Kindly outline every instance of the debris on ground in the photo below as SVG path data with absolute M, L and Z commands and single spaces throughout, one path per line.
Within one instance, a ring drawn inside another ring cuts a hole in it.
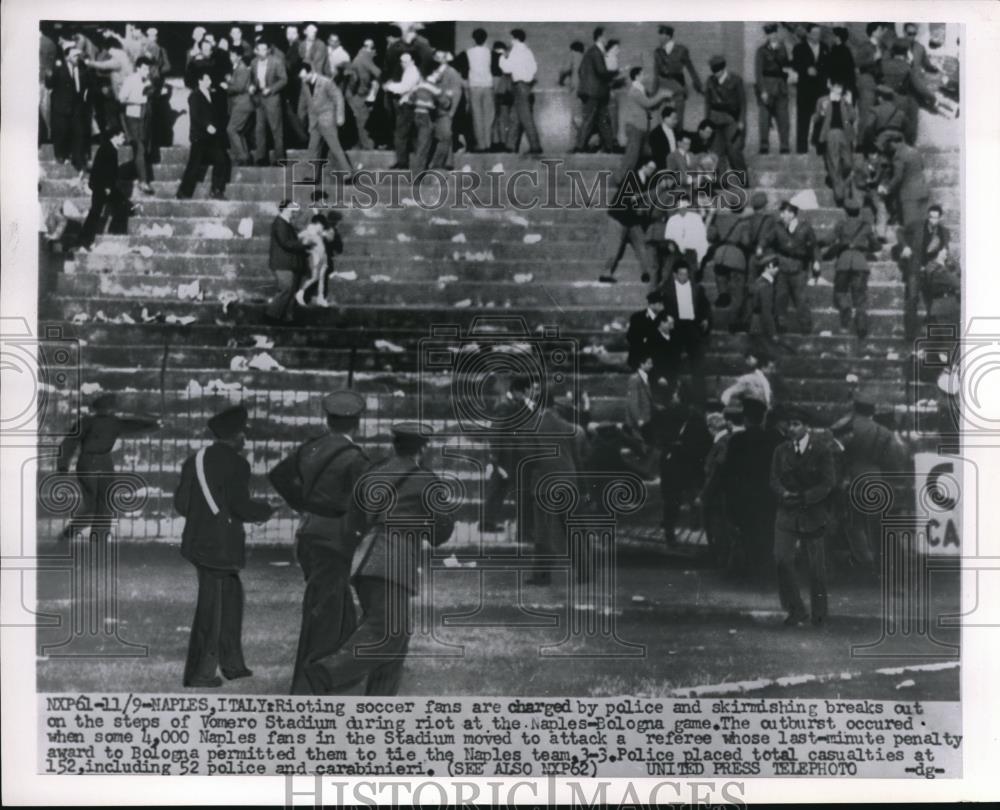
M 286 369 L 276 359 L 266 352 L 262 352 L 253 356 L 248 363 L 249 368 L 265 371 L 280 370 Z
M 464 244 L 468 242 L 463 232 L 455 235 L 451 239 L 451 243 Z
M 383 351 L 395 353 L 402 353 L 406 350 L 403 347 L 384 339 L 379 339 L 374 342 L 374 346 L 377 351 Z
M 525 234 L 522 240 L 524 244 L 536 244 L 542 240 L 542 234 L 532 233 L 530 234 Z

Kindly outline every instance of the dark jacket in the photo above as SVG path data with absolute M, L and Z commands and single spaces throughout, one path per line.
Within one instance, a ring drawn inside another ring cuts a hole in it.
M 766 42 L 757 48 L 755 59 L 755 90 L 759 99 L 761 92 L 768 92 L 769 102 L 774 98 L 786 97 L 788 93 L 787 75 L 784 69 L 792 66 L 786 49 L 783 44 L 779 43 L 775 49 Z
M 919 200 L 929 198 L 930 193 L 924 173 L 924 160 L 919 150 L 902 142 L 897 147 L 892 159 L 892 175 L 887 187 L 887 196 L 896 198 L 900 200 Z
M 750 334 L 761 335 L 769 339 L 775 339 L 777 335 L 777 328 L 775 318 L 775 289 L 776 281 L 771 282 L 762 274 L 751 284 L 743 319 Z
M 735 524 L 742 529 L 762 524 L 773 526 L 774 514 L 776 506 L 774 494 L 770 487 L 771 462 L 776 448 L 782 440 L 779 434 L 751 424 L 745 430 L 733 434 L 728 440 L 721 476 L 728 514 Z
M 252 500 L 249 489 L 251 470 L 248 461 L 229 445 L 217 442 L 207 448 L 204 454 L 204 474 L 209 491 L 218 509 L 218 515 L 213 513 L 203 493 L 196 472 L 196 454 L 188 457 L 182 468 L 180 483 L 174 495 L 174 507 L 186 519 L 182 537 L 181 555 L 195 565 L 224 570 L 240 570 L 245 565 L 245 532 L 243 523 L 264 521 L 272 515 L 272 507 L 265 502 Z
M 118 158 L 118 150 L 110 140 L 102 139 L 94 156 L 88 181 L 91 191 L 112 189 L 117 186 L 119 177 L 118 170 L 119 165 Z
M 828 444 L 812 434 L 804 453 L 799 456 L 792 441 L 788 439 L 776 448 L 772 460 L 770 478 L 771 488 L 778 500 L 778 506 L 775 527 L 786 531 L 809 534 L 821 531 L 827 523 L 826 501 L 836 484 L 836 473 L 833 455 Z
M 225 133 L 225 125 L 219 112 L 217 99 L 213 96 L 210 102 L 198 88 L 190 93 L 188 100 L 190 115 L 190 133 L 189 137 L 192 144 L 203 140 L 222 138 Z M 215 127 L 215 133 L 208 132 L 209 124 Z
M 817 256 L 817 241 L 814 230 L 810 224 L 800 219 L 793 234 L 784 226 L 775 229 L 775 239 L 777 250 L 780 255 L 780 268 L 782 272 L 798 272 L 810 269 Z
M 308 248 L 299 241 L 297 233 L 293 226 L 279 215 L 272 223 L 270 235 L 269 260 L 269 267 L 272 271 L 285 270 L 302 274 L 305 270 L 305 258 Z
M 700 325 L 707 320 L 708 327 L 707 331 L 711 329 L 712 319 L 712 308 L 702 284 L 696 282 L 692 279 L 687 282 L 692 288 L 692 299 L 695 318 L 694 322 Z M 661 288 L 664 298 L 664 314 L 673 318 L 676 326 L 679 318 L 678 309 L 678 304 L 675 285 L 673 280 L 668 280 Z
M 654 319 L 649 317 L 648 310 L 643 310 L 633 313 L 630 317 L 629 324 L 626 334 L 626 339 L 628 346 L 628 354 L 627 363 L 633 369 L 637 368 L 642 358 L 647 355 L 653 358 L 655 366 L 660 366 L 667 362 L 672 352 L 672 344 L 659 332 L 659 326 L 665 318 L 662 313 Z
M 717 266 L 739 271 L 745 271 L 750 237 L 747 218 L 739 216 L 733 212 L 719 211 L 713 219 L 707 230 L 707 237 L 712 246 L 711 256 Z
M 829 73 L 829 47 L 824 43 L 820 43 L 818 54 L 818 58 L 814 57 L 812 50 L 806 41 L 801 41 L 794 46 L 792 54 L 792 65 L 798 75 L 797 94 L 798 98 L 818 98 L 826 90 Z M 808 72 L 809 67 L 816 68 L 816 76 L 810 76 Z
M 870 222 L 858 215 L 849 215 L 846 219 L 839 221 L 835 226 L 830 246 L 823 256 L 828 259 L 834 258 L 836 271 L 869 271 L 867 254 L 877 251 L 879 244 Z
M 662 46 L 656 48 L 653 55 L 655 84 L 654 91 L 660 88 L 664 80 L 671 80 L 685 86 L 684 69 L 690 74 L 695 91 L 702 92 L 701 80 L 692 62 L 688 48 L 681 44 L 675 42 L 670 54 L 665 51 Z
M 873 417 L 856 414 L 852 419 L 850 436 L 844 442 L 844 458 L 845 472 L 849 482 L 861 475 L 872 472 L 892 472 L 902 468 L 903 458 L 903 448 L 893 432 L 874 421 Z
M 594 98 L 600 100 L 606 100 L 610 98 L 611 83 L 617 71 L 608 70 L 605 60 L 605 55 L 595 43 L 587 49 L 582 59 L 579 70 L 579 80 L 578 95 L 582 98 Z
M 441 486 L 441 480 L 435 473 L 416 464 L 411 460 L 393 455 L 371 467 L 359 480 L 357 502 L 366 530 L 352 565 L 352 576 L 380 578 L 396 583 L 414 594 L 418 588 L 417 570 L 422 560 L 422 540 L 426 539 L 435 547 L 448 541 L 454 527 L 454 519 L 451 513 L 434 507 L 441 502 L 429 492 Z M 388 524 L 404 522 L 415 529 L 408 531 L 390 533 Z
M 51 75 L 47 76 L 45 80 L 46 87 L 51 89 L 50 108 L 53 116 L 70 116 L 83 112 L 86 108 L 89 84 L 92 80 L 89 72 L 85 66 L 81 65 L 77 68 L 80 88 L 78 92 L 66 61 L 60 60 Z
M 60 471 L 68 470 L 71 461 L 78 448 L 79 454 L 76 470 L 81 471 L 113 471 L 112 452 L 119 438 L 124 435 L 143 432 L 157 427 L 156 419 L 134 418 L 125 418 L 110 414 L 97 414 L 83 417 L 62 441 L 57 466 Z
M 303 514 L 303 520 L 298 530 L 299 534 L 316 538 L 349 561 L 365 527 L 354 504 L 355 486 L 371 463 L 364 451 L 347 436 L 328 432 L 303 444 L 270 471 L 269 480 L 277 492 L 297 511 Z
M 746 102 L 742 77 L 728 71 L 724 81 L 720 82 L 715 75 L 709 77 L 705 86 L 705 117 L 712 122 L 724 124 L 737 123 L 745 124 Z

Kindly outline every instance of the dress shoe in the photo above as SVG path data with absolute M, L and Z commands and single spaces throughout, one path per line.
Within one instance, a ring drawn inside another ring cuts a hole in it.
M 222 671 L 223 676 L 228 680 L 233 680 L 250 677 L 254 674 L 249 668 L 245 667 L 241 669 L 233 672 Z
M 643 272 L 640 277 L 640 280 L 644 283 L 648 283 L 650 280 L 650 274 L 647 272 Z
M 184 682 L 184 686 L 190 688 L 217 688 L 222 686 L 223 682 L 219 676 L 213 677 L 215 678 L 205 680 L 199 679 Z

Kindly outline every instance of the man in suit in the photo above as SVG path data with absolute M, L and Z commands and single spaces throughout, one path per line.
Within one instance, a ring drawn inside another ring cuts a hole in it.
M 713 56 L 709 63 L 712 74 L 705 84 L 705 118 L 713 123 L 716 129 L 714 151 L 721 157 L 725 157 L 728 169 L 745 172 L 747 167 L 743 152 L 746 129 L 746 101 L 742 77 L 728 71 L 726 60 L 723 56 Z
M 908 45 L 909 53 L 909 60 L 913 66 L 922 71 L 935 74 L 939 72 L 938 68 L 930 61 L 925 46 L 917 40 L 918 34 L 918 27 L 916 23 L 908 22 L 904 26 L 904 42 Z
M 639 263 L 642 282 L 648 282 L 651 277 L 650 257 L 646 242 L 646 230 L 650 221 L 652 205 L 650 195 L 656 167 L 652 160 L 648 160 L 635 172 L 625 171 L 619 179 L 608 212 L 609 221 L 608 252 L 604 271 L 598 280 L 603 283 L 616 283 L 615 272 L 627 245 L 631 244 Z
M 373 39 L 367 38 L 348 67 L 347 94 L 347 102 L 354 116 L 358 137 L 358 147 L 364 150 L 374 149 L 374 143 L 367 127 L 382 72 L 375 62 L 375 45 Z
M 772 567 L 776 501 L 769 484 L 772 458 L 775 449 L 781 441 L 781 436 L 775 431 L 765 429 L 764 424 L 768 409 L 766 403 L 746 395 L 741 401 L 744 429 L 733 434 L 728 441 L 721 476 L 721 482 L 729 524 L 737 531 L 730 563 L 734 571 L 760 578 Z
M 291 323 L 294 297 L 305 270 L 305 264 L 308 247 L 299 241 L 297 232 L 291 221 L 294 211 L 290 200 L 283 200 L 278 207 L 278 214 L 272 224 L 270 232 L 269 265 L 279 289 L 268 305 L 265 311 L 265 321 L 274 325 Z
M 291 690 L 292 694 L 321 694 L 319 684 L 311 681 L 309 664 L 338 650 L 357 624 L 350 588 L 350 573 L 352 557 L 365 523 L 353 505 L 355 487 L 370 465 L 368 455 L 355 442 L 365 405 L 364 397 L 345 389 L 326 395 L 321 402 L 327 427 L 323 434 L 302 444 L 271 471 L 269 478 L 275 489 L 302 518 L 296 537 L 296 558 L 302 568 L 306 584 L 303 600 L 302 621 Z
M 286 43 L 283 51 L 275 46 L 273 54 L 284 61 L 287 83 L 281 91 L 284 128 L 284 140 L 295 146 L 305 146 L 308 141 L 308 132 L 298 117 L 297 113 L 299 101 L 300 89 L 298 78 L 299 69 L 303 61 L 303 43 L 300 37 L 298 25 L 290 25 L 285 27 Z M 256 43 L 253 50 L 256 51 Z
M 763 28 L 767 40 L 757 48 L 755 59 L 755 87 L 758 104 L 759 150 L 761 155 L 769 152 L 769 137 L 771 122 L 775 123 L 778 133 L 780 152 L 786 155 L 789 151 L 789 127 L 787 71 L 791 66 L 787 51 L 778 36 L 778 27 L 776 23 L 768 23 Z
M 128 215 L 131 211 L 131 203 L 119 186 L 119 149 L 125 144 L 125 136 L 123 132 L 104 129 L 100 135 L 100 142 L 95 154 L 88 179 L 88 183 L 92 193 L 91 205 L 79 237 L 79 249 L 84 252 L 91 247 L 98 231 L 106 208 L 110 209 L 112 230 L 116 232 L 124 232 Z
M 245 136 L 245 132 L 251 119 L 254 115 L 254 105 L 250 90 L 252 83 L 251 71 L 240 49 L 230 50 L 231 72 L 225 84 L 229 102 L 229 121 L 227 127 L 227 135 L 234 161 L 239 165 L 246 166 L 251 162 Z
M 821 97 L 817 102 L 813 124 L 817 149 L 823 156 L 828 178 L 837 205 L 842 205 L 848 188 L 848 183 L 853 167 L 853 147 L 856 136 L 856 114 L 851 96 L 839 79 L 831 78 L 829 94 Z
M 940 205 L 935 204 L 928 207 L 926 222 L 919 227 L 901 228 L 897 230 L 897 243 L 892 252 L 897 262 L 904 282 L 904 325 L 906 334 L 913 338 L 916 334 L 918 323 L 917 319 L 918 297 L 923 292 L 925 304 L 929 313 L 931 301 L 930 291 L 921 281 L 930 266 L 946 266 L 949 256 L 950 232 L 941 222 L 942 210 Z
M 778 331 L 776 315 L 776 278 L 779 272 L 779 259 L 774 253 L 767 253 L 759 259 L 763 271 L 750 286 L 750 292 L 746 299 L 739 323 L 740 328 L 746 328 L 749 334 L 751 350 L 757 353 L 771 353 L 779 347 Z
M 828 82 L 838 82 L 852 98 L 857 98 L 856 69 L 853 52 L 849 44 L 850 38 L 850 33 L 848 28 L 836 25 L 833 29 L 834 43 L 830 48 L 828 60 Z
M 799 209 L 790 202 L 784 201 L 780 208 L 781 227 L 775 229 L 773 241 L 781 260 L 781 271 L 778 276 L 778 285 L 776 291 L 776 318 L 779 329 L 787 329 L 787 312 L 790 304 L 796 312 L 796 327 L 801 334 L 810 334 L 812 330 L 812 315 L 806 291 L 809 277 L 819 272 L 816 235 L 811 225 L 799 219 Z
M 573 152 L 585 152 L 590 138 L 595 129 L 599 134 L 602 150 L 606 152 L 614 152 L 614 141 L 609 109 L 611 87 L 617 71 L 608 68 L 605 57 L 606 41 L 605 31 L 603 27 L 596 27 L 593 33 L 593 44 L 587 49 L 580 64 L 578 94 L 583 103 L 582 120 Z
M 924 172 L 924 160 L 921 152 L 908 144 L 902 138 L 895 136 L 887 140 L 888 152 L 892 159 L 892 167 L 891 174 L 881 191 L 897 210 L 904 230 L 911 234 L 916 234 L 922 225 L 926 216 L 930 194 Z
M 188 458 L 182 467 L 180 483 L 174 495 L 174 507 L 185 519 L 181 549 L 182 556 L 196 567 L 198 578 L 198 596 L 183 679 L 184 687 L 213 688 L 223 685 L 218 670 L 229 680 L 250 677 L 252 672 L 246 665 L 242 651 L 243 589 L 238 573 L 245 565 L 245 522 L 264 522 L 272 515 L 273 509 L 267 502 L 252 499 L 250 493 L 251 467 L 242 454 L 247 430 L 247 410 L 241 404 L 217 414 L 207 422 L 214 442 Z
M 435 507 L 439 500 L 426 497 L 429 490 L 441 488 L 441 479 L 430 469 L 427 448 L 432 432 L 428 426 L 416 423 L 393 424 L 393 454 L 372 467 L 358 482 L 356 498 L 367 528 L 352 561 L 352 580 L 364 617 L 338 650 L 305 664 L 302 669 L 317 693 L 340 694 L 366 678 L 366 695 L 397 695 L 412 631 L 411 600 L 419 591 L 418 568 L 431 564 L 426 549 L 447 542 L 455 524 L 451 513 Z M 410 524 L 405 532 L 390 526 L 399 520 Z M 395 497 L 388 506 L 381 495 L 388 489 Z
M 628 347 L 627 365 L 634 370 L 638 369 L 643 360 L 648 356 L 652 362 L 652 379 L 654 383 L 664 376 L 673 376 L 675 365 L 675 343 L 671 341 L 665 324 L 664 297 L 660 290 L 653 290 L 647 294 L 647 308 L 631 314 L 625 340 Z
M 91 79 L 89 72 L 83 63 L 81 52 L 75 48 L 70 48 L 65 58 L 56 58 L 51 71 L 45 75 L 44 84 L 50 91 L 49 123 L 53 150 L 56 160 L 62 163 L 69 159 L 75 169 L 82 174 L 86 169 L 90 154 L 90 125 L 91 113 L 88 96 L 88 90 Z
M 655 162 L 658 169 L 670 168 L 669 163 L 669 157 L 677 151 L 679 139 L 683 133 L 679 126 L 679 114 L 669 102 L 662 109 L 660 123 L 648 131 L 649 152 Z M 677 178 L 679 187 L 685 187 L 687 183 L 686 171 L 685 176 Z M 685 167 L 694 165 L 693 155 L 691 161 L 684 160 Z
M 318 27 L 312 23 L 308 23 L 303 30 L 305 38 L 299 45 L 299 49 L 303 62 L 308 62 L 321 75 L 327 75 L 327 66 L 328 54 L 327 47 L 323 41 L 317 37 Z
M 869 273 L 868 255 L 878 249 L 879 243 L 875 236 L 871 223 L 860 215 L 861 209 L 860 202 L 852 196 L 844 205 L 847 217 L 836 224 L 825 258 L 835 258 L 834 302 L 839 312 L 841 327 L 845 330 L 850 327 L 852 316 L 856 333 L 859 339 L 865 339 L 868 333 L 867 294 Z
M 325 142 L 329 152 L 329 158 L 336 172 L 343 172 L 343 181 L 350 184 L 353 171 L 352 165 L 340 143 L 338 129 L 345 123 L 345 103 L 342 93 L 333 80 L 325 76 L 320 75 L 310 63 L 304 62 L 300 68 L 299 77 L 301 84 L 301 92 L 299 104 L 299 118 L 308 118 L 310 136 L 308 150 L 308 160 L 319 160 L 321 152 L 321 142 Z
M 351 57 L 341 44 L 338 33 L 330 33 L 327 38 L 326 49 L 326 59 L 322 75 L 332 79 L 339 86 L 343 84 L 344 73 L 351 63 Z
M 258 165 L 268 165 L 267 135 L 269 130 L 273 140 L 274 150 L 274 165 L 285 157 L 283 116 L 281 91 L 286 87 L 288 79 L 284 60 L 273 54 L 267 42 L 260 40 L 255 44 L 255 57 L 250 67 L 252 80 L 250 91 L 256 104 L 255 125 L 255 151 L 254 158 Z
M 675 267 L 673 275 L 663 286 L 664 316 L 670 327 L 670 340 L 675 343 L 674 353 L 678 360 L 683 354 L 688 356 L 694 383 L 694 396 L 698 402 L 705 402 L 705 383 L 703 365 L 705 350 L 712 324 L 712 310 L 703 286 L 691 280 L 688 263 L 682 261 Z
M 440 72 L 438 83 L 442 93 L 437 100 L 437 110 L 434 122 L 434 148 L 429 167 L 434 169 L 453 170 L 453 137 L 455 126 L 455 117 L 462 104 L 464 89 L 462 77 L 456 69 L 450 64 L 454 57 L 448 52 L 440 50 L 435 53 L 435 60 L 438 64 Z
M 890 88 L 880 84 L 876 89 L 877 103 L 869 110 L 867 119 L 860 119 L 863 129 L 861 135 L 861 148 L 866 151 L 877 150 L 879 145 L 883 143 L 894 134 L 904 135 L 910 125 L 905 108 L 901 105 L 895 92 Z
M 109 496 L 115 485 L 113 451 L 120 437 L 156 429 L 160 425 L 156 419 L 119 416 L 116 412 L 116 397 L 112 394 L 100 394 L 91 405 L 92 413 L 79 419 L 61 443 L 57 463 L 58 470 L 63 473 L 67 472 L 74 457 L 79 452 L 75 469 L 80 493 L 80 503 L 73 518 L 60 535 L 64 542 L 73 539 L 78 532 L 85 538 L 102 541 L 101 530 L 109 531 L 111 521 L 114 517 Z
M 882 38 L 885 30 L 885 22 L 871 22 L 866 25 L 866 40 L 855 47 L 854 60 L 857 72 L 856 83 L 857 87 L 858 117 L 862 123 L 867 122 L 870 114 L 876 102 L 876 89 L 881 77 L 880 65 L 883 54 Z
M 634 374 L 629 377 L 627 385 L 627 400 L 625 426 L 630 436 L 639 439 L 647 446 L 653 445 L 654 413 L 656 409 L 653 393 L 654 379 L 650 378 L 654 371 L 654 361 L 651 355 L 642 356 Z
M 548 388 L 542 391 L 539 416 L 531 450 L 526 451 L 526 456 L 536 455 L 524 461 L 518 501 L 523 541 L 533 546 L 535 571 L 525 582 L 529 585 L 551 585 L 551 571 L 547 570 L 557 559 L 569 557 L 568 536 L 565 513 L 554 514 L 544 507 L 548 488 L 563 482 L 576 486 L 575 473 L 583 467 L 586 438 L 582 428 L 559 414 L 552 389 Z M 536 445 L 539 453 L 533 453 Z
M 796 147 L 799 154 L 808 153 L 809 129 L 817 101 L 827 88 L 829 49 L 820 39 L 821 28 L 818 24 L 812 23 L 807 26 L 805 38 L 794 46 L 792 56 L 792 65 L 798 76 L 796 96 L 797 110 Z
M 190 115 L 190 149 L 187 163 L 176 195 L 177 199 L 191 199 L 204 164 L 209 162 L 212 166 L 210 198 L 220 200 L 225 199 L 224 192 L 229 174 L 229 160 L 224 143 L 224 126 L 216 101 L 211 94 L 212 78 L 208 69 L 202 69 L 197 78 L 197 89 L 191 92 L 188 100 Z
M 699 93 L 703 93 L 701 80 L 693 64 L 687 47 L 674 41 L 674 28 L 669 25 L 662 25 L 658 27 L 659 45 L 653 53 L 655 91 L 667 89 L 670 93 L 672 106 L 676 109 L 680 128 L 684 128 L 684 112 L 688 93 L 684 73 L 685 69 L 690 76 L 693 88 Z
M 782 608 L 787 611 L 786 626 L 799 626 L 809 615 L 815 627 L 821 625 L 827 617 L 827 589 L 825 555 L 825 532 L 828 519 L 827 501 L 837 482 L 834 460 L 829 444 L 814 438 L 808 429 L 809 417 L 802 409 L 788 408 L 786 413 L 788 422 L 788 439 L 775 449 L 770 470 L 771 489 L 778 502 L 774 531 L 774 556 L 777 567 L 779 596 Z M 800 594 L 795 568 L 796 550 L 800 544 L 805 546 L 809 561 L 810 609 L 807 613 Z
M 634 171 L 637 167 L 646 143 L 647 136 L 651 137 L 650 128 L 651 112 L 666 98 L 670 97 L 670 91 L 664 88 L 652 96 L 647 95 L 644 82 L 644 72 L 641 66 L 630 68 L 629 75 L 631 83 L 626 92 L 621 95 L 618 107 L 618 143 L 624 146 L 624 152 L 620 166 L 621 171 Z M 658 167 L 664 165 L 657 160 Z

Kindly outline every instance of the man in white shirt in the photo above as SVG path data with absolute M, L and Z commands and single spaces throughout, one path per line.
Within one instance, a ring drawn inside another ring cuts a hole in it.
M 468 67 L 468 87 L 476 151 L 486 152 L 491 145 L 491 128 L 494 116 L 493 79 L 491 68 L 491 50 L 486 44 L 488 37 L 486 30 L 478 28 L 473 31 L 472 36 L 475 45 L 465 50 Z
M 681 261 L 676 267 L 672 278 L 663 287 L 666 320 L 670 327 L 670 341 L 676 341 L 675 353 L 679 361 L 681 354 L 687 354 L 690 363 L 695 395 L 699 402 L 705 401 L 705 381 L 702 367 L 707 339 L 711 329 L 712 318 L 710 305 L 702 285 L 691 281 L 689 268 L 686 262 Z
M 328 36 L 327 45 L 326 75 L 331 78 L 337 81 L 342 72 L 350 63 L 351 57 L 341 44 L 337 34 L 332 33 Z
M 764 403 L 767 408 L 771 408 L 773 400 L 773 393 L 769 375 L 774 373 L 776 367 L 773 359 L 764 353 L 751 351 L 746 353 L 745 358 L 751 369 L 748 373 L 743 374 L 730 386 L 723 391 L 720 398 L 723 404 L 727 406 L 742 399 L 753 399 Z
M 151 60 L 147 57 L 141 55 L 136 62 L 136 67 L 134 72 L 124 78 L 117 97 L 123 106 L 126 131 L 133 150 L 133 158 L 137 176 L 142 191 L 150 195 L 154 193 L 151 183 L 153 177 L 150 156 L 151 147 L 148 124 L 149 94 L 152 90 L 150 79 Z
M 522 133 L 527 137 L 529 145 L 528 155 L 541 155 L 542 149 L 533 116 L 533 100 L 532 89 L 537 71 L 537 64 L 533 53 L 525 43 L 526 35 L 523 29 L 513 29 L 511 33 L 512 41 L 509 53 L 499 58 L 499 67 L 505 73 L 510 74 L 514 88 L 514 112 L 516 117 L 509 130 L 507 145 L 508 150 L 517 153 Z
M 394 139 L 396 151 L 396 159 L 390 169 L 408 169 L 410 153 L 409 145 L 413 135 L 414 125 L 414 108 L 410 100 L 411 94 L 421 82 L 421 75 L 411 53 L 404 52 L 400 55 L 401 77 L 399 81 L 389 81 L 384 84 L 385 91 L 395 97 L 395 124 Z
M 666 241 L 673 241 L 677 246 L 679 252 L 696 271 L 700 267 L 708 248 L 707 230 L 700 213 L 690 209 L 690 195 L 684 191 L 677 198 L 677 209 L 667 220 L 663 238 Z

